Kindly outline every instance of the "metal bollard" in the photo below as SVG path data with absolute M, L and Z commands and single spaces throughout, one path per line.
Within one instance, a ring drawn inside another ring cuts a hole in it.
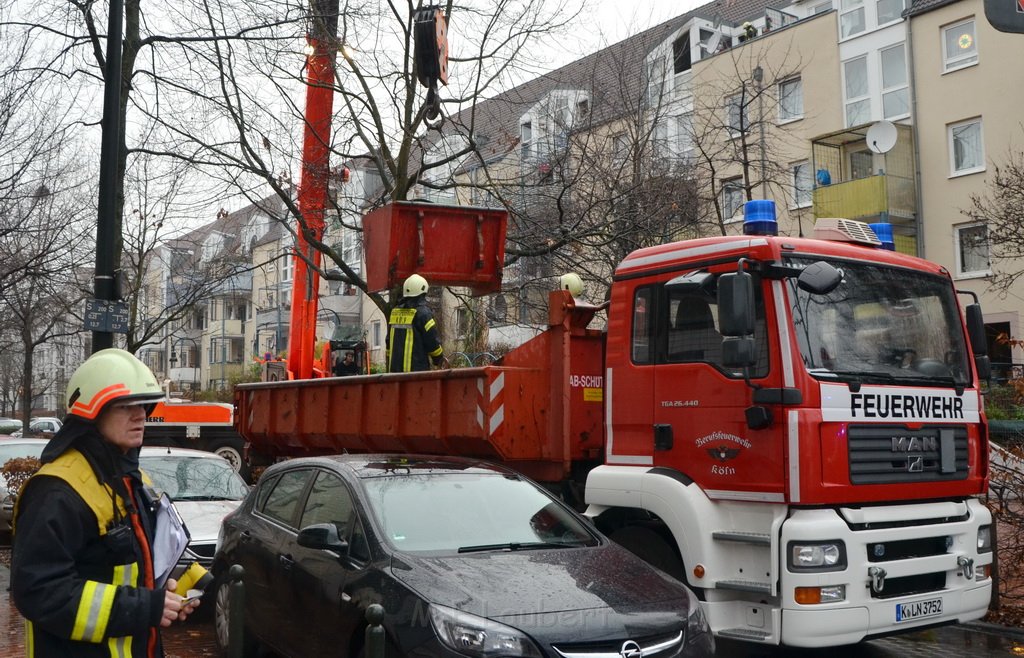
M 228 571 L 229 586 L 228 625 L 228 658 L 242 658 L 244 654 L 244 617 L 245 591 L 243 579 L 244 569 L 241 565 L 235 564 L 230 567 Z
M 367 609 L 365 615 L 368 625 L 365 631 L 365 645 L 366 649 L 365 654 L 366 658 L 385 658 L 385 630 L 382 625 L 385 609 L 379 604 L 371 604 Z

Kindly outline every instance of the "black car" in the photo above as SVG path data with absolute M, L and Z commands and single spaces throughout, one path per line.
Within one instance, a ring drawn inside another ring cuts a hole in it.
M 449 458 L 376 455 L 347 455 L 334 457 L 293 459 L 269 468 L 240 507 L 224 519 L 214 569 L 221 575 L 232 563 L 244 566 L 246 653 L 261 643 L 286 656 L 361 656 L 367 606 L 376 602 L 384 606 L 388 656 L 570 658 L 633 656 L 659 658 L 712 655 L 714 642 L 695 595 L 685 586 L 603 537 L 583 518 L 528 479 L 503 467 L 479 461 Z M 227 648 L 229 583 L 220 577 L 216 599 L 217 636 L 222 648 Z

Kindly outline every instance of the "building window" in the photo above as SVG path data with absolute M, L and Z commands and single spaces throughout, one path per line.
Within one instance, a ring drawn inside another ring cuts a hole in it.
M 690 70 L 691 66 L 691 58 L 690 39 L 689 32 L 676 40 L 673 44 L 673 71 L 675 75 Z
M 813 6 L 811 9 L 811 15 L 815 15 L 827 12 L 832 10 L 832 4 L 831 0 L 830 1 L 821 3 Z
M 865 10 L 863 4 L 863 0 L 841 0 L 840 5 L 840 26 L 841 38 L 849 37 L 860 33 L 865 30 Z
M 986 225 L 982 224 L 954 226 L 957 254 L 957 273 L 962 276 L 974 276 L 990 274 L 989 250 Z
M 780 82 L 778 91 L 779 99 L 779 122 L 785 122 L 792 121 L 803 117 L 804 110 L 803 105 L 802 82 L 800 77 Z
M 793 207 L 798 208 L 809 207 L 812 203 L 812 194 L 813 186 L 810 163 L 807 160 L 792 164 L 792 191 Z
M 693 118 L 691 113 L 686 113 L 675 118 L 676 126 L 676 160 L 679 165 L 684 166 L 691 164 L 693 160 L 693 126 L 692 122 Z
M 877 14 L 877 24 L 882 25 L 900 19 L 904 8 L 904 0 L 877 0 L 876 6 Z
M 658 57 L 649 63 L 648 68 L 648 105 L 651 107 L 657 107 L 661 105 L 665 90 L 667 68 L 666 57 Z
M 292 251 L 290 248 L 286 248 L 281 253 L 280 269 L 281 271 L 281 282 L 289 282 L 292 280 L 294 268 L 294 259 Z
M 950 125 L 948 129 L 949 149 L 952 176 L 974 173 L 984 171 L 985 165 L 981 118 Z
M 861 150 L 857 150 L 849 152 L 850 168 L 850 180 L 858 180 L 866 178 L 873 174 L 873 155 L 870 150 L 862 148 Z
M 371 324 L 372 344 L 372 348 L 377 349 L 381 347 L 381 320 L 374 320 Z
M 978 59 L 974 18 L 943 28 L 943 47 L 944 69 L 947 72 L 973 65 L 977 63 Z
M 613 163 L 620 167 L 625 164 L 630 154 L 630 143 L 629 136 L 625 133 L 618 133 L 612 137 L 613 145 Z
M 532 144 L 533 139 L 532 124 L 530 121 L 521 122 L 521 158 L 525 160 L 531 156 Z
M 744 201 L 744 191 L 742 177 L 740 177 L 724 180 L 722 184 L 722 199 L 723 215 L 726 220 L 733 218 L 741 211 Z
M 867 57 L 863 56 L 844 62 L 844 77 L 846 126 L 851 127 L 865 123 L 870 120 L 870 102 L 867 69 Z
M 882 86 L 882 101 L 884 119 L 896 119 L 909 116 L 909 95 L 905 48 L 904 44 L 897 45 L 880 51 Z
M 745 101 L 746 95 L 741 93 L 730 96 L 726 98 L 727 122 L 731 136 L 735 137 L 746 131 L 749 127 Z

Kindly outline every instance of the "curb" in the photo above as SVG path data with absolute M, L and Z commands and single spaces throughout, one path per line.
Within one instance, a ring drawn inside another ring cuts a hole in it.
M 970 621 L 959 625 L 971 630 L 979 632 L 1017 639 L 1024 641 L 1024 629 L 987 622 L 979 621 Z

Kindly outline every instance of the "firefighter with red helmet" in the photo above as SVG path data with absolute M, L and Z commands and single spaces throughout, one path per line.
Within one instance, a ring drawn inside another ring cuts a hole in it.
M 26 646 L 31 657 L 157 657 L 163 654 L 158 630 L 188 616 L 195 604 L 183 605 L 171 578 L 163 588 L 156 587 L 152 548 L 155 535 L 155 494 L 143 481 L 138 462 L 146 416 L 164 394 L 150 370 L 134 356 L 121 349 L 105 349 L 94 354 L 77 369 L 69 381 L 66 400 L 68 411 L 64 425 L 43 450 L 40 470 L 26 483 L 15 508 L 11 591 L 16 607 L 26 619 Z
M 426 303 L 426 294 L 430 288 L 425 278 L 418 274 L 413 274 L 406 279 L 403 286 L 403 298 L 392 310 L 389 317 L 389 330 L 387 336 L 387 360 L 389 372 L 409 372 L 430 370 L 430 364 L 439 365 L 443 362 L 443 351 L 434 317 Z

